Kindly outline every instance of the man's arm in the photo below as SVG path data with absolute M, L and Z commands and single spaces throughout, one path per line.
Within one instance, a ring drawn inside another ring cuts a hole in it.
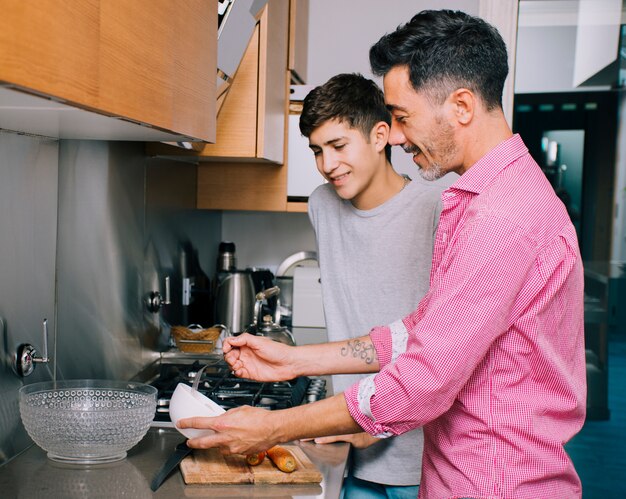
M 355 433 L 339 435 L 303 439 L 302 441 L 312 441 L 316 444 L 326 444 L 340 442 L 346 442 L 351 444 L 353 448 L 362 449 L 367 448 L 381 441 L 381 439 L 373 436 L 365 432 L 358 432 L 360 433 Z
M 223 346 L 224 357 L 237 376 L 262 381 L 270 381 L 289 380 L 302 375 L 372 373 L 380 370 L 376 351 L 369 337 L 364 336 L 343 341 L 294 347 L 273 341 L 267 338 L 245 334 L 225 339 Z
M 223 454 L 248 454 L 264 451 L 277 444 L 303 438 L 333 435 L 339 433 L 356 433 L 362 430 L 350 415 L 343 395 L 340 394 L 320 401 L 283 410 L 269 411 L 255 407 L 243 406 L 228 411 L 220 416 L 211 418 L 199 417 L 184 419 L 177 422 L 180 428 L 206 428 L 214 430 L 214 434 L 199 438 L 188 440 L 187 444 L 193 448 L 209 448 L 218 447 Z

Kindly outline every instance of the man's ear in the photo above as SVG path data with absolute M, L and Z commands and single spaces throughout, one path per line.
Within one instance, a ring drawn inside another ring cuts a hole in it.
M 452 111 L 457 122 L 463 125 L 466 125 L 470 123 L 476 110 L 477 102 L 476 95 L 471 90 L 464 88 L 459 88 L 450 95 L 450 100 L 452 107 Z
M 370 134 L 370 139 L 376 146 L 377 151 L 382 151 L 386 146 L 388 142 L 390 129 L 389 125 L 385 121 L 381 121 L 375 124 Z

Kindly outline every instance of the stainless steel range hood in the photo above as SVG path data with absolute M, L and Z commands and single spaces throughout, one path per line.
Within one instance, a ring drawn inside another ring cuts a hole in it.
M 267 0 L 219 0 L 218 5 L 218 43 L 217 66 L 217 93 L 218 101 L 228 89 L 245 51 L 252 35 L 257 21 L 257 17 L 262 8 L 266 5 Z
M 253 34 L 257 21 L 257 16 L 269 0 L 218 0 L 218 32 L 217 55 L 216 111 L 218 115 L 222 104 L 231 84 L 236 71 Z M 184 149 L 200 151 L 204 148 L 204 142 L 165 142 L 166 144 L 178 146 Z

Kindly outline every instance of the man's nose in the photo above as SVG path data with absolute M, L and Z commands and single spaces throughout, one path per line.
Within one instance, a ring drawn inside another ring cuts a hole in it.
M 401 126 L 393 120 L 392 122 L 388 140 L 388 143 L 393 146 L 406 144 L 407 140 Z

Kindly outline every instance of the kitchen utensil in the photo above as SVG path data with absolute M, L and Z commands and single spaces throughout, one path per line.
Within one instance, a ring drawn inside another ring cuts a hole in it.
M 250 272 L 237 270 L 221 275 L 217 286 L 215 304 L 215 318 L 217 323 L 225 325 L 231 334 L 238 334 L 242 332 L 246 325 L 250 324 L 253 320 L 255 297 L 255 292 L 253 283 Z
M 272 296 L 277 296 L 280 292 L 280 288 L 276 286 L 264 291 L 257 293 L 254 311 L 254 322 L 246 328 L 245 332 L 256 335 L 264 336 L 276 341 L 289 345 L 295 345 L 295 340 L 291 332 L 285 327 L 280 326 L 278 323 L 280 320 L 280 313 L 277 308 L 277 317 L 273 320 L 272 316 L 268 314 L 263 315 L 260 322 L 258 318 L 262 311 L 262 305 L 263 301 Z
M 169 408 L 169 412 L 171 420 L 175 425 L 181 419 L 192 417 L 212 417 L 217 416 L 225 412 L 223 408 L 197 390 L 197 383 L 195 388 L 183 383 L 179 383 L 176 387 L 170 401 Z M 214 432 L 209 429 L 203 429 L 187 428 L 183 429 L 176 427 L 178 431 L 188 438 L 197 438 L 211 434 Z M 194 383 L 200 379 L 201 374 L 200 370 L 196 375 L 196 379 Z
M 253 322 L 256 325 L 260 317 L 267 315 L 266 309 L 263 305 L 264 300 L 267 304 L 271 299 L 276 305 L 274 312 L 274 322 L 279 323 L 280 321 L 280 303 L 278 296 L 281 290 L 277 285 L 259 292 L 255 296 L 255 300 Z
M 192 449 L 186 445 L 186 440 L 177 445 L 173 454 L 171 454 L 163 465 L 153 477 L 150 487 L 154 493 L 170 474 L 180 463 L 183 459 L 191 453 Z
M 198 391 L 199 384 L 203 373 L 205 369 L 210 365 L 206 364 L 197 371 L 192 385 L 192 390 L 194 391 Z
M 228 272 L 232 271 L 236 269 L 236 258 L 235 254 L 236 248 L 234 242 L 224 241 L 219 244 L 218 251 L 217 263 L 216 267 L 218 272 Z
M 23 424 L 33 441 L 47 452 L 48 458 L 55 461 L 85 464 L 112 462 L 125 458 L 127 451 L 140 441 L 148 430 L 155 413 L 157 388 L 141 383 L 104 380 L 68 380 L 43 382 L 23 386 L 19 391 L 19 406 Z
M 270 315 L 265 315 L 262 319 L 262 323 L 250 325 L 246 330 L 248 333 L 266 337 L 278 342 L 293 346 L 296 344 L 293 334 L 288 329 L 275 323 Z
M 274 274 L 269 269 L 253 267 L 247 269 L 251 274 L 255 289 L 255 293 L 263 292 L 270 289 L 276 285 Z M 267 313 L 273 315 L 279 313 L 280 301 L 277 294 L 275 295 L 267 295 L 266 300 L 262 307 L 263 309 L 263 315 Z M 255 311 L 255 316 L 259 318 L 259 316 Z M 280 322 L 277 319 L 276 322 Z

